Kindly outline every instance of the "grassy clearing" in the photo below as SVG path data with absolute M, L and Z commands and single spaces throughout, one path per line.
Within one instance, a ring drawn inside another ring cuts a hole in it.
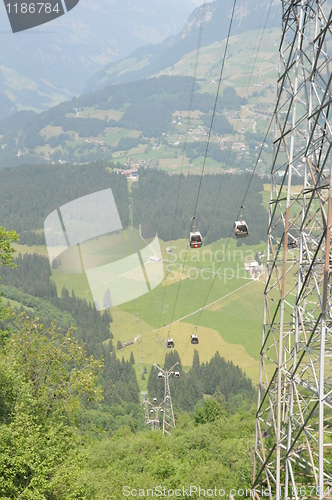
M 110 128 L 107 128 L 105 132 L 106 135 L 103 135 L 103 140 L 105 144 L 110 146 L 113 147 L 117 146 L 120 140 L 120 139 L 128 137 L 137 138 L 139 137 L 140 133 L 139 131 L 133 130 L 130 131 L 127 129 L 122 128 L 118 127 L 114 127 Z
M 22 255 L 27 254 L 36 254 L 41 255 L 48 256 L 47 247 L 42 245 L 38 246 L 32 246 L 16 244 L 13 244 L 13 247 L 16 253 L 21 253 Z
M 182 240 L 176 242 L 175 254 L 167 256 L 166 277 L 163 284 L 137 300 L 123 304 L 120 308 L 125 314 L 122 319 L 129 318 L 136 321 L 136 315 L 138 311 L 140 321 L 135 331 L 142 325 L 142 348 L 143 354 L 139 354 L 138 346 L 126 348 L 128 360 L 132 349 L 136 355 L 143 355 L 145 365 L 151 365 L 159 357 L 161 364 L 165 353 L 163 343 L 169 334 L 173 337 L 184 366 L 190 366 L 194 349 L 189 340 L 197 321 L 200 340 L 199 350 L 202 362 L 209 360 L 217 350 L 227 359 L 240 366 L 253 380 L 258 381 L 259 354 L 261 342 L 263 302 L 263 283 L 251 281 L 243 270 L 243 262 L 252 259 L 257 249 L 262 249 L 262 245 L 238 249 L 235 242 L 231 242 L 225 256 L 225 262 L 216 262 L 215 257 L 221 259 L 222 241 L 201 252 L 189 251 L 187 255 L 186 267 L 182 267 L 186 242 Z M 205 310 L 200 315 L 200 308 L 214 301 L 219 301 Z M 217 273 L 214 283 L 212 283 L 213 273 Z M 190 316 L 181 320 L 186 314 Z M 112 329 L 116 325 L 115 319 Z M 150 333 L 146 333 L 150 327 Z
M 133 148 L 128 151 L 127 156 L 136 156 L 142 154 L 144 154 L 146 149 L 148 148 L 148 145 L 146 144 L 139 144 L 138 146 Z
M 52 272 L 52 279 L 55 283 L 57 287 L 58 293 L 59 295 L 64 285 L 71 293 L 73 290 L 77 297 L 85 298 L 88 302 L 93 303 L 93 299 L 92 296 L 87 279 L 85 274 L 79 274 L 75 273 L 71 274 L 64 273 L 56 270 Z
M 90 108 L 85 108 L 77 114 L 71 114 L 71 116 L 76 117 L 93 118 L 97 118 L 103 120 L 107 119 L 108 120 L 112 120 L 119 121 L 122 117 L 125 111 L 121 111 L 112 109 L 106 110 L 99 109 L 95 109 L 92 107 L 88 107 Z
M 190 335 L 193 333 L 194 325 L 189 323 L 175 323 L 172 327 L 170 333 L 175 343 L 176 349 L 179 353 L 184 368 L 187 369 L 191 368 L 195 348 L 199 351 L 200 361 L 205 362 L 209 361 L 214 355 L 218 351 L 227 361 L 231 361 L 235 364 L 239 364 L 249 377 L 256 382 L 258 379 L 259 362 L 251 357 L 246 351 L 245 347 L 240 344 L 234 344 L 225 341 L 217 330 L 204 326 L 199 328 L 199 335 L 200 343 L 197 347 L 190 343 Z M 126 360 L 130 360 L 130 353 L 133 352 L 136 363 L 135 366 L 141 386 L 141 390 L 145 390 L 148 375 L 146 375 L 146 380 L 141 380 L 139 374 L 139 369 L 140 361 L 146 367 L 149 375 L 151 367 L 154 363 L 163 365 L 165 354 L 166 354 L 165 341 L 168 336 L 168 329 L 162 329 L 156 332 L 152 331 L 150 325 L 144 321 L 136 322 L 136 318 L 132 315 L 125 312 L 118 308 L 112 310 L 113 321 L 111 328 L 114 335 L 114 345 L 116 346 L 118 340 L 124 342 L 135 338 L 141 336 L 140 341 L 136 341 L 134 345 L 127 347 L 117 353 Z
M 40 132 L 41 135 L 46 138 L 55 137 L 59 136 L 60 134 L 64 133 L 64 132 L 61 126 L 55 126 L 47 125 L 47 126 L 43 128 Z
M 184 321 L 194 322 L 199 319 L 199 325 L 207 326 L 216 329 L 220 334 L 224 340 L 230 344 L 241 344 L 249 355 L 258 361 L 261 344 L 261 331 L 257 330 L 257 325 L 259 325 L 263 314 L 263 302 L 262 297 L 264 285 L 261 281 L 251 281 L 246 286 L 239 289 L 234 293 L 202 312 L 201 316 L 198 314 Z
M 25 311 L 34 311 L 34 309 L 23 305 L 23 304 L 17 301 L 6 298 L 8 297 L 2 296 L 1 297 L 1 301 L 4 306 L 7 306 L 8 303 L 13 310 L 15 308 L 20 309 L 22 306 Z
M 244 244 L 239 248 L 232 239 L 226 248 L 226 238 L 200 250 L 189 249 L 185 239 L 172 242 L 160 242 L 164 264 L 165 277 L 162 283 L 150 292 L 120 306 L 111 308 L 113 320 L 111 324 L 115 347 L 119 339 L 123 342 L 139 338 L 134 345 L 117 352 L 127 360 L 132 350 L 136 361 L 135 367 L 141 390 L 145 390 L 146 381 L 142 381 L 140 375 L 140 364 L 147 366 L 148 373 L 154 362 L 162 363 L 166 352 L 165 341 L 169 334 L 173 337 L 184 367 L 190 368 L 195 346 L 190 345 L 190 336 L 197 322 L 200 341 L 198 348 L 202 362 L 209 361 L 217 350 L 226 359 L 238 365 L 257 383 L 258 378 L 259 356 L 261 342 L 263 309 L 263 283 L 251 280 L 244 269 L 244 263 L 254 259 L 257 250 L 265 250 L 265 243 L 249 247 Z M 81 246 L 81 252 L 86 269 L 107 264 L 123 258 L 145 246 L 137 230 L 133 229 L 113 236 L 107 236 L 93 240 Z M 63 286 L 92 302 L 92 297 L 85 273 L 69 272 L 72 266 L 69 255 L 67 262 L 63 253 L 60 267 L 53 271 L 53 279 L 60 293 Z M 163 249 L 171 244 L 175 254 L 166 254 Z M 214 302 L 214 304 L 200 312 L 202 308 Z

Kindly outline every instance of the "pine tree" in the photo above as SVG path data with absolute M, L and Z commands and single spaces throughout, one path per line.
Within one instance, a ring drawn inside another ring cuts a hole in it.
M 103 301 L 103 305 L 104 309 L 107 309 L 112 307 L 113 305 L 112 303 L 111 296 L 109 288 L 108 287 L 104 294 Z
M 134 356 L 132 351 L 131 350 L 130 358 L 130 362 L 133 366 L 135 363 L 135 361 Z
M 199 353 L 197 349 L 195 349 L 194 352 L 193 359 L 193 363 L 192 367 L 194 371 L 198 370 L 200 368 L 200 364 Z

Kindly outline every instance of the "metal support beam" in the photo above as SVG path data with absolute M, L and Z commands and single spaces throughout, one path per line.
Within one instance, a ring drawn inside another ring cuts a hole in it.
M 268 489 L 271 499 L 286 500 L 304 497 L 322 499 L 332 496 L 332 418 L 332 337 L 331 292 L 332 259 L 331 244 L 332 204 L 332 165 L 331 160 L 332 128 L 330 123 L 332 96 L 331 50 L 332 38 L 331 26 L 332 10 L 322 0 L 282 0 L 282 30 L 277 104 L 275 110 L 275 138 L 271 177 L 271 198 L 269 214 L 266 287 L 264 293 L 264 321 L 262 341 L 256 429 L 253 498 L 259 500 L 259 491 Z

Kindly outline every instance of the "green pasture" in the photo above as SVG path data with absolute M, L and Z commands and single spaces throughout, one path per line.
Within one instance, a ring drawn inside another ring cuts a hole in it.
M 18 301 L 9 299 L 4 296 L 0 296 L 0 299 L 3 305 L 6 307 L 9 302 L 9 306 L 13 309 L 15 308 L 20 309 L 22 306 L 25 311 L 34 311 L 34 309 L 26 306 L 19 302 Z
M 41 255 L 48 256 L 47 250 L 46 246 L 41 245 L 39 246 L 36 245 L 32 246 L 16 244 L 16 243 L 12 245 L 14 249 L 17 254 L 21 253 L 23 255 L 28 253 L 29 254 L 36 254 Z
M 195 346 L 190 345 L 190 337 L 197 322 L 200 340 L 199 349 L 201 362 L 209 361 L 217 350 L 228 360 L 239 365 L 256 383 L 258 379 L 259 357 L 262 329 L 263 283 L 252 280 L 243 266 L 254 259 L 257 250 L 265 251 L 265 244 L 237 247 L 233 238 L 229 242 L 225 239 L 198 250 L 188 248 L 186 239 L 173 242 L 160 242 L 164 268 L 164 279 L 161 284 L 148 293 L 110 310 L 113 320 L 111 327 L 114 337 L 114 347 L 119 339 L 123 342 L 136 339 L 135 344 L 119 351 L 119 355 L 129 360 L 131 350 L 135 358 L 138 378 L 143 391 L 146 383 L 140 376 L 140 364 L 147 365 L 148 372 L 154 363 L 162 363 L 166 352 L 165 342 L 169 334 L 173 337 L 184 367 L 188 370 L 191 365 Z M 112 236 L 105 236 L 81 245 L 81 255 L 86 268 L 97 267 L 125 257 L 147 246 L 135 228 Z M 53 270 L 52 277 L 60 293 L 63 285 L 78 296 L 92 302 L 92 297 L 85 273 L 79 272 L 79 266 L 73 273 L 73 256 L 66 257 L 64 252 L 61 256 L 61 264 L 58 269 Z M 170 245 L 174 248 L 174 254 L 164 253 L 165 247 Z
M 194 348 L 190 343 L 190 336 L 194 331 L 197 321 L 200 339 L 199 350 L 201 361 L 208 361 L 217 350 L 227 359 L 240 366 L 254 381 L 258 381 L 259 355 L 262 331 L 263 293 L 264 285 L 262 281 L 252 281 L 244 270 L 244 261 L 248 262 L 253 259 L 256 251 L 264 249 L 264 244 L 248 247 L 244 245 L 239 249 L 232 240 L 222 259 L 223 242 L 219 242 L 202 251 L 190 250 L 186 252 L 186 241 L 176 241 L 175 255 L 167 255 L 166 275 L 163 283 L 149 293 L 112 310 L 116 315 L 115 310 L 121 309 L 122 319 L 126 318 L 126 323 L 131 317 L 133 332 L 140 331 L 142 337 L 141 354 L 138 345 L 128 347 L 121 353 L 128 359 L 132 350 L 135 356 L 144 356 L 144 364 L 149 366 L 155 362 L 162 363 L 166 350 L 164 346 L 165 340 L 169 335 L 173 337 L 184 366 L 188 368 L 191 364 Z M 124 332 L 121 325 L 118 333 L 115 320 L 112 326 L 116 341 Z M 140 321 L 135 326 L 136 312 Z M 200 312 L 200 308 L 215 303 Z M 130 332 L 126 330 L 127 338 Z
M 55 269 L 52 273 L 52 279 L 55 283 L 58 291 L 59 296 L 63 287 L 67 288 L 70 292 L 74 292 L 77 297 L 85 298 L 88 302 L 93 303 L 93 300 L 86 275 L 82 273 L 81 274 L 75 273 L 63 273 Z
M 116 234 L 103 236 L 96 239 L 90 240 L 80 245 L 80 257 L 75 247 L 63 252 L 60 257 L 61 262 L 58 268 L 52 271 L 52 278 L 56 285 L 59 295 L 64 285 L 70 291 L 74 291 L 75 295 L 86 299 L 93 304 L 93 300 L 88 281 L 84 270 L 106 265 L 110 263 L 126 257 L 134 252 L 143 248 L 145 244 L 141 239 L 137 230 L 129 230 L 131 229 Z
M 113 120 L 118 121 L 123 117 L 124 111 L 117 110 L 113 109 L 108 109 L 104 110 L 100 109 L 96 109 L 92 107 L 88 107 L 79 111 L 79 114 L 75 113 L 68 113 L 68 117 L 73 117 L 80 118 L 78 117 L 91 118 L 97 118 L 103 120 L 107 119 L 108 120 Z
M 120 139 L 128 137 L 137 138 L 139 137 L 140 133 L 139 131 L 134 130 L 130 130 L 118 127 L 111 127 L 113 128 L 108 128 L 105 130 L 105 134 L 102 138 L 105 144 L 114 147 L 119 143 Z
M 278 44 L 280 40 L 280 30 L 275 28 L 265 31 L 262 38 L 262 30 L 247 31 L 246 37 L 241 37 L 237 35 L 230 37 L 227 58 L 227 63 L 224 68 L 223 75 L 223 83 L 229 79 L 239 88 L 248 87 L 249 96 L 255 89 L 252 85 L 258 81 L 265 81 L 265 84 L 271 83 L 274 85 L 277 78 L 277 72 L 276 65 L 278 48 Z M 219 79 L 222 55 L 225 49 L 225 41 L 217 42 L 209 46 L 201 48 L 198 61 L 197 76 L 203 91 L 207 91 L 215 93 L 216 87 L 214 83 Z M 170 68 L 164 70 L 158 74 L 175 75 L 192 75 L 194 70 L 196 57 L 196 50 L 183 57 L 180 61 Z M 259 58 L 256 59 L 256 54 L 260 43 Z M 267 78 L 272 81 L 267 82 Z

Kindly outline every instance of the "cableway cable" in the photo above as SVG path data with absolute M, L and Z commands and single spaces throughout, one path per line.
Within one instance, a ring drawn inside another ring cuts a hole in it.
M 267 24 L 269 18 L 273 0 L 271 0 L 266 18 L 264 24 L 261 36 L 257 47 L 254 61 L 246 88 L 245 93 L 242 99 L 242 106 L 244 103 L 245 97 L 247 94 L 250 86 L 258 55 L 262 42 L 266 28 Z M 212 211 L 212 213 L 210 217 L 210 221 L 207 227 L 206 233 L 208 233 L 210 227 L 219 197 L 220 190 L 222 185 L 222 179 L 221 179 L 217 193 Z M 234 143 L 236 134 L 238 129 L 239 121 L 237 124 L 230 147 L 229 148 L 228 156 L 226 160 L 227 165 L 230 156 L 230 152 Z M 189 301 L 191 293 L 192 288 L 188 294 L 187 303 Z M 277 13 L 275 13 L 274 20 L 275 18 Z
M 181 167 L 180 174 L 182 173 L 184 165 L 184 159 L 186 154 L 187 138 L 190 125 L 193 100 L 193 98 L 196 84 L 198 64 L 200 52 L 202 36 L 205 17 L 207 0 L 205 0 L 202 7 L 200 25 L 197 45 L 193 78 L 189 104 L 189 109 L 186 127 L 182 158 L 181 163 Z M 179 181 L 176 200 L 172 231 L 171 242 L 173 242 L 174 232 L 176 217 L 175 218 L 178 205 L 180 192 L 181 182 L 181 174 L 179 177 Z M 166 286 L 164 288 L 162 302 L 160 310 L 159 323 L 161 323 L 161 315 L 162 315 L 165 298 Z
M 194 218 L 196 213 L 201 186 L 207 159 L 208 152 L 217 105 L 221 84 L 226 58 L 230 35 L 236 4 L 236 0 L 234 0 L 228 33 L 225 48 L 223 60 L 219 78 L 215 101 L 211 121 L 202 168 L 195 205 L 194 214 Z M 246 198 L 254 175 L 268 134 L 269 132 L 273 117 L 272 117 L 269 125 L 252 173 L 246 190 L 244 196 L 244 201 Z M 175 311 L 178 300 L 179 293 L 182 280 L 183 268 L 185 265 L 188 250 L 187 248 L 184 263 L 181 270 L 181 275 L 174 305 L 169 331 L 170 331 L 174 318 Z M 247 88 L 249 87 L 257 57 L 262 41 L 272 3 L 271 2 L 266 20 L 260 40 L 257 50 L 253 67 L 249 80 Z M 203 308 L 200 311 L 195 327 L 196 330 L 204 308 L 205 307 L 217 274 L 216 272 L 206 296 Z M 228 238 L 225 250 L 227 249 L 232 233 L 231 232 Z M 190 106 L 192 106 L 194 83 L 191 96 Z M 196 52 L 196 60 L 195 73 L 197 69 L 198 55 Z M 177 205 L 179 197 L 180 186 L 179 185 L 176 204 Z M 182 172 L 184 161 L 184 156 L 183 154 L 181 169 Z M 188 130 L 189 117 L 188 115 L 187 128 Z M 173 236 L 174 224 L 173 225 L 172 237 Z M 220 263 L 217 271 L 220 269 Z M 185 140 L 185 146 L 186 144 L 186 138 Z
M 227 52 L 232 25 L 233 21 L 236 4 L 236 0 L 234 0 L 233 5 L 231 16 L 226 42 L 222 64 L 219 77 L 217 89 L 214 106 L 212 114 L 208 137 L 206 147 L 202 168 L 196 201 L 193 215 L 195 218 L 197 208 L 200 191 L 206 163 L 212 131 L 218 100 L 224 68 L 226 60 Z
M 265 136 L 263 141 L 252 173 L 246 190 L 243 199 L 243 205 L 246 198 L 253 178 L 257 167 L 269 132 L 274 118 L 274 113 L 273 113 L 266 131 Z M 198 314 L 198 318 L 194 326 L 194 334 L 197 330 L 198 326 L 201 316 L 206 305 L 217 275 L 221 265 L 221 261 L 213 278 L 207 294 L 203 305 L 200 309 Z M 233 227 L 227 239 L 225 250 L 226 252 L 233 233 Z M 180 359 L 182 359 L 189 345 L 190 341 L 189 341 Z M 238 212 L 237 217 L 238 217 L 240 213 L 241 208 Z
M 234 0 L 231 15 L 231 17 L 228 30 L 223 59 L 220 72 L 214 106 L 212 114 L 210 127 L 207 142 L 201 173 L 198 189 L 193 216 L 194 218 L 196 214 L 197 207 L 201 186 L 202 180 L 204 173 L 207 157 L 212 131 L 214 119 L 216 111 L 217 105 L 221 84 L 226 59 L 230 36 L 234 15 L 237 0 Z M 181 271 L 181 275 L 172 314 L 170 326 L 169 332 L 171 329 L 174 317 L 176 305 L 178 300 L 179 293 L 182 281 L 183 265 Z M 188 251 L 188 247 L 185 256 L 184 264 L 185 264 Z

